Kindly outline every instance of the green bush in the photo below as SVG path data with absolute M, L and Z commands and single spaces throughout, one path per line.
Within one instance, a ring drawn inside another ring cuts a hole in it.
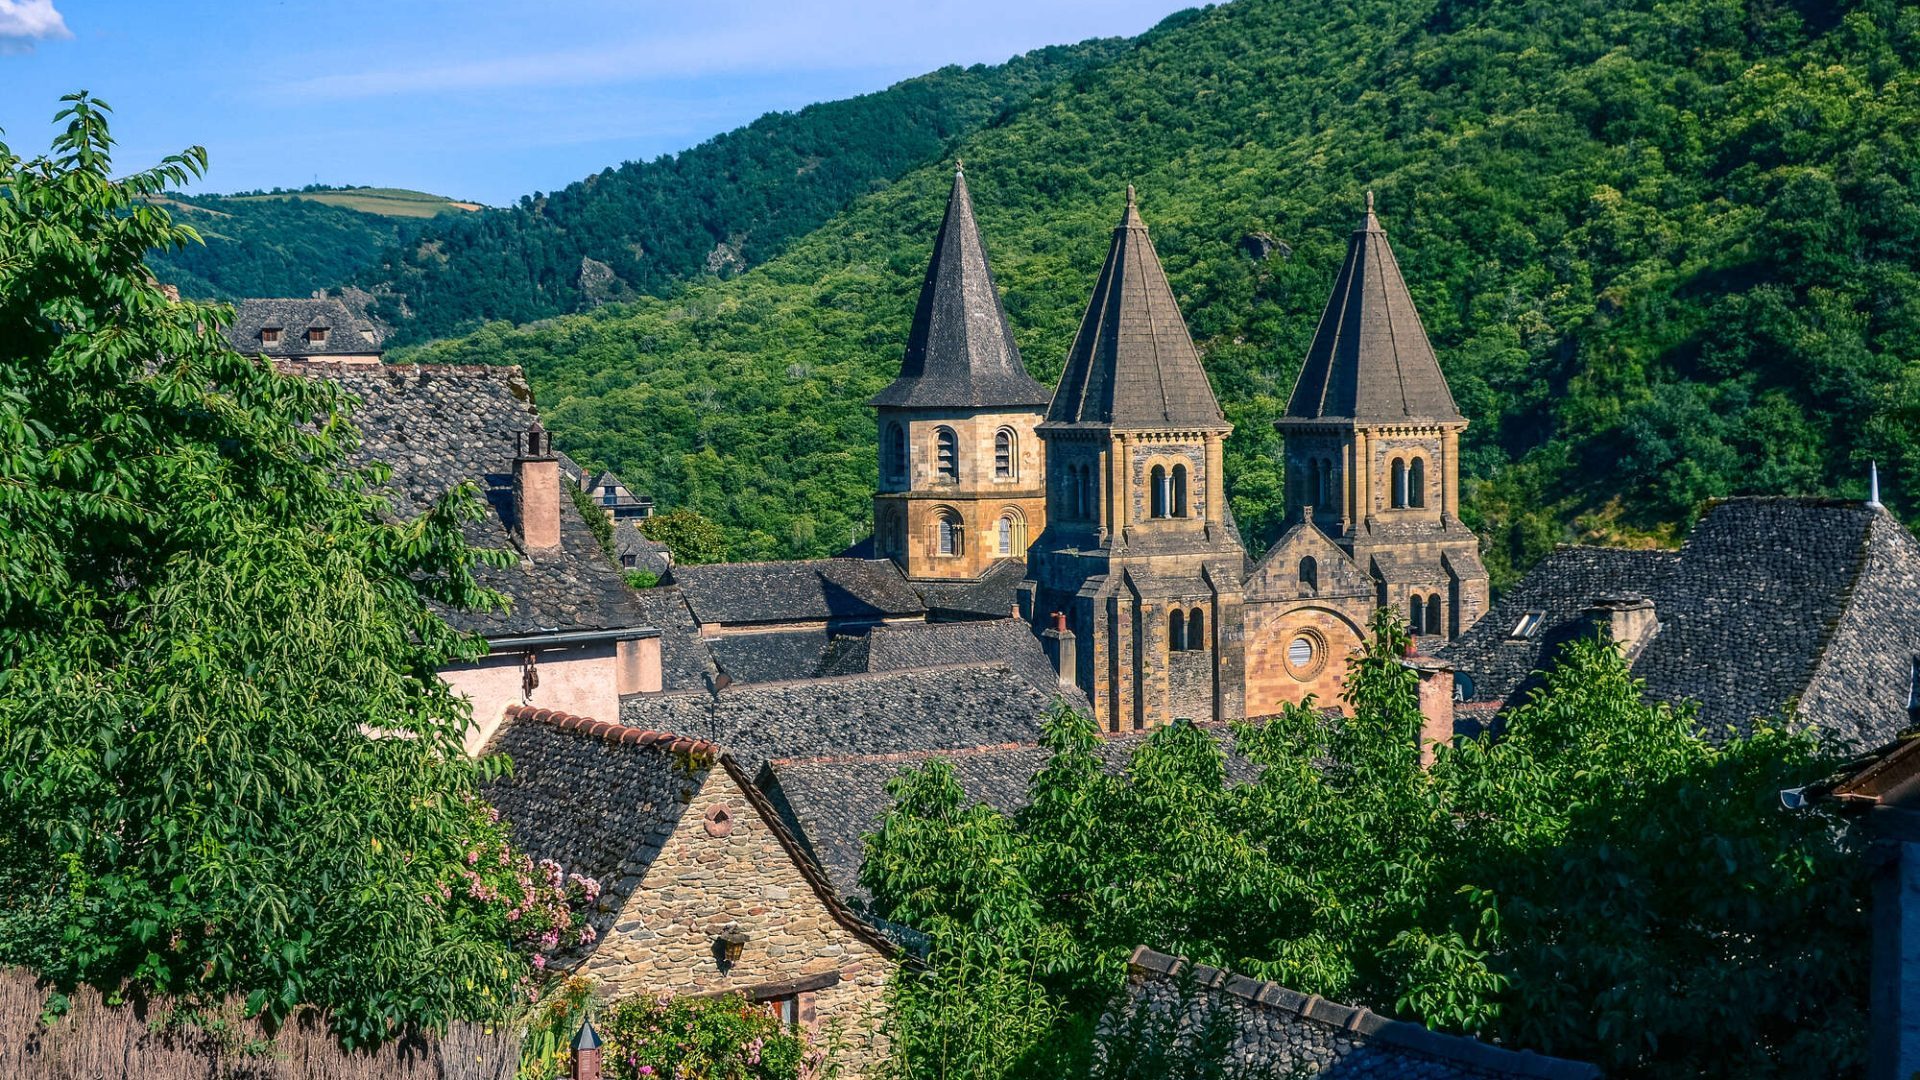
M 824 1076 L 824 1057 L 803 1035 L 785 1030 L 780 1021 L 736 993 L 712 997 L 659 997 L 639 995 L 618 1000 L 595 1017 L 605 1048 L 606 1075 L 613 1080 L 677 1080 L 682 1077 L 703 1080 L 796 1080 Z

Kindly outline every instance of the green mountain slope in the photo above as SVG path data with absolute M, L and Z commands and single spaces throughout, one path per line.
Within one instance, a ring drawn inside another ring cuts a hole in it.
M 1669 538 L 1706 497 L 1741 492 L 1863 492 L 1867 458 L 1878 457 L 1896 510 L 1903 478 L 1920 468 L 1920 206 L 1913 193 L 1920 148 L 1920 15 L 1893 2 L 1798 6 L 1766 0 L 1361 0 L 1329 6 L 1245 0 L 1170 20 L 1121 58 L 1044 95 L 960 147 L 1008 309 L 1035 374 L 1055 377 L 1130 180 L 1141 187 L 1141 203 L 1236 432 L 1229 442 L 1230 494 L 1252 544 L 1270 536 L 1283 510 L 1273 430 L 1367 188 L 1371 188 L 1465 415 L 1466 516 L 1482 532 L 1496 577 L 1509 578 L 1554 542 L 1586 535 Z M 738 555 L 827 553 L 863 529 L 875 463 L 868 397 L 896 365 L 952 165 L 943 161 L 870 196 L 766 266 L 730 282 L 519 330 L 496 327 L 419 352 L 419 359 L 525 364 L 565 445 L 665 501 L 714 514 L 734 532 Z M 1241 241 L 1261 232 L 1292 249 L 1255 262 Z
M 438 196 L 392 188 L 314 188 L 299 191 L 224 195 L 172 195 L 156 200 L 178 219 L 196 229 L 206 243 L 170 251 L 150 253 L 146 261 L 160 279 L 195 297 L 227 299 L 249 296 L 301 296 L 345 282 L 387 248 L 409 244 L 429 219 L 444 213 L 464 214 L 475 206 Z
M 865 194 L 945 152 L 952 141 L 991 122 L 1012 106 L 1128 49 L 1126 40 L 1105 39 L 1033 51 L 1001 65 L 942 69 L 875 93 L 768 116 L 677 155 L 610 168 L 553 194 L 527 196 L 516 207 L 438 221 L 355 279 L 381 298 L 374 313 L 396 327 L 396 344 L 442 336 L 497 319 L 521 323 L 638 295 L 663 295 L 687 277 L 727 276 L 764 261 Z

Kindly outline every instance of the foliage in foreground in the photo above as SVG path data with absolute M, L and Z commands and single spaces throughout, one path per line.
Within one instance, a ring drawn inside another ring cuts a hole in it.
M 691 997 L 660 998 L 642 994 L 620 999 L 600 1014 L 596 1024 L 605 1042 L 604 1060 L 610 1080 L 665 1080 L 681 1078 L 708 1080 L 815 1080 L 826 1075 L 824 1057 L 802 1034 L 785 1029 L 779 1020 L 736 993 L 707 998 Z
M 222 307 L 170 301 L 141 264 L 143 254 L 193 239 L 147 198 L 200 174 L 200 149 L 115 181 L 105 105 L 76 93 L 49 156 L 24 161 L 0 145 L 0 750 L 0 962 L 28 965 L 57 986 L 211 1001 L 235 993 L 271 1022 L 306 1004 L 327 1009 L 345 1042 L 372 1044 L 404 1029 L 493 1014 L 519 992 L 533 952 L 567 932 L 583 889 L 511 854 L 503 827 L 475 796 L 484 769 L 461 752 L 470 710 L 434 673 L 449 661 L 475 658 L 485 645 L 451 631 L 431 607 L 494 604 L 470 570 L 500 556 L 468 549 L 459 528 L 481 510 L 470 490 L 454 492 L 417 520 L 394 521 L 371 473 L 348 468 L 354 435 L 336 386 L 286 376 L 225 346 Z
M 1154 733 L 1117 774 L 1103 770 L 1093 723 L 1066 712 L 1050 718 L 1045 737 L 1054 758 L 1031 784 L 1029 805 L 1012 817 L 967 801 L 949 766 L 939 760 L 894 781 L 895 808 L 868 842 L 862 879 L 880 916 L 927 929 L 934 945 L 927 970 L 895 981 L 893 1026 L 928 1036 L 900 1043 L 903 1075 L 1037 1076 L 1059 1071 L 1062 1047 L 1083 1038 L 1121 980 L 1127 953 L 1141 944 L 1442 1028 L 1601 1064 L 1610 1074 L 1751 1077 L 1844 1074 L 1862 1061 L 1864 986 L 1857 958 L 1867 946 L 1861 864 L 1822 815 L 1784 811 L 1776 794 L 1829 767 L 1815 739 L 1772 726 L 1718 747 L 1697 737 L 1690 712 L 1647 701 L 1615 651 L 1593 640 L 1571 645 L 1533 702 L 1507 715 L 1504 737 L 1443 748 L 1431 770 L 1419 767 L 1416 675 L 1399 661 L 1405 633 L 1383 612 L 1345 693 L 1351 716 L 1332 723 L 1308 706 L 1232 732 L 1233 760 L 1218 734 L 1183 723 Z M 968 1056 L 960 1073 L 942 1064 L 956 1045 Z

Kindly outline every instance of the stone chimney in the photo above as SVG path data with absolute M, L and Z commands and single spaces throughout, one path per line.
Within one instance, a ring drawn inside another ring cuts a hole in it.
M 519 453 L 514 462 L 514 538 L 525 553 L 555 550 L 560 546 L 561 497 L 558 462 L 552 451 L 550 436 L 536 420 L 520 438 Z
M 1620 650 L 1625 659 L 1631 664 L 1660 629 L 1653 600 L 1640 597 L 1619 596 L 1599 598 L 1586 612 L 1587 621 L 1601 629 Z
M 1056 670 L 1059 685 L 1064 691 L 1076 687 L 1075 677 L 1077 670 L 1077 640 L 1075 635 L 1068 627 L 1065 613 L 1053 611 L 1049 627 L 1040 634 L 1044 650 Z
M 1419 675 L 1417 699 L 1422 721 L 1419 737 L 1420 762 L 1423 768 L 1431 767 L 1435 760 L 1437 746 L 1452 743 L 1455 732 L 1454 668 L 1444 661 L 1410 654 L 1401 662 Z

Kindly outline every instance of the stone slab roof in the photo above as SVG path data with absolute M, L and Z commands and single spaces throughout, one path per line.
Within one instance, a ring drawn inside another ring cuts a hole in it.
M 1472 1038 L 1442 1034 L 1412 1023 L 1384 1018 L 1363 1007 L 1348 1006 L 1161 953 L 1141 946 L 1130 957 L 1128 989 L 1120 1008 L 1129 1016 L 1144 1008 L 1148 1014 L 1171 1019 L 1174 1036 L 1192 1037 L 1215 1009 L 1231 1010 L 1238 1034 L 1230 1049 L 1234 1063 L 1245 1075 L 1286 1076 L 1306 1073 L 1359 1080 L 1599 1080 L 1601 1070 L 1589 1064 L 1502 1048 Z M 1102 1022 L 1100 1038 L 1105 1052 L 1112 1055 L 1125 1027 L 1121 1014 L 1110 1013 Z
M 520 435 L 538 419 L 527 385 L 518 367 L 427 365 L 404 366 L 293 361 L 279 364 L 281 371 L 332 380 L 360 400 L 350 417 L 362 437 L 355 463 L 383 462 L 393 471 L 386 490 L 396 514 L 410 517 L 420 513 L 462 481 L 474 481 L 488 512 L 464 528 L 468 542 L 481 547 L 514 550 L 512 472 Z M 480 567 L 475 573 L 482 583 L 505 594 L 513 603 L 509 612 L 442 612 L 456 628 L 495 636 L 647 626 L 647 618 L 614 563 L 607 558 L 569 498 L 560 499 L 562 545 L 557 551 L 526 555 L 507 568 Z
M 796 630 L 724 634 L 708 640 L 707 645 L 720 669 L 725 672 L 734 685 L 807 679 L 831 672 L 822 672 L 822 662 L 832 638 L 826 629 Z
M 1513 703 L 1532 686 L 1525 674 L 1549 662 L 1556 647 L 1585 630 L 1581 612 L 1599 596 L 1638 595 L 1653 601 L 1660 627 L 1634 661 L 1633 670 L 1656 699 L 1699 702 L 1699 718 L 1711 739 L 1750 731 L 1754 718 L 1773 715 L 1797 698 L 1804 720 L 1859 749 L 1889 741 L 1913 720 L 1908 710 L 1914 660 L 1920 649 L 1920 544 L 1883 510 L 1855 502 L 1792 498 L 1738 498 L 1714 503 L 1677 553 L 1558 551 L 1511 591 L 1467 634 L 1438 653 L 1476 681 L 1476 697 Z M 1546 612 L 1538 644 L 1514 645 L 1505 640 L 1521 615 L 1531 609 Z
M 1018 586 L 1026 577 L 1026 566 L 1022 560 L 1007 558 L 995 561 L 978 579 L 958 581 L 916 581 L 911 583 L 921 596 L 931 618 L 964 619 L 1002 619 L 1016 611 Z
M 1347 254 L 1289 400 L 1286 419 L 1349 420 L 1364 424 L 1423 422 L 1455 424 L 1465 422 L 1456 406 L 1384 232 L 1374 214 L 1369 193 L 1365 218 L 1351 237 Z
M 697 733 L 721 745 L 752 770 L 769 758 L 950 749 L 1038 739 L 1040 720 L 1056 698 L 1037 689 L 1028 678 L 1003 661 L 728 687 L 715 695 L 703 691 L 629 695 L 622 698 L 621 721 L 630 726 Z
M 632 569 L 650 572 L 658 576 L 666 573 L 671 566 L 671 555 L 667 545 L 650 539 L 640 532 L 635 521 L 614 521 L 615 554 L 623 559 L 630 556 L 635 560 Z
M 958 170 L 917 303 L 899 376 L 869 403 L 874 406 L 953 408 L 1044 408 L 1050 400 L 1049 391 L 1028 375 L 1000 300 L 974 214 L 964 174 Z
M 374 354 L 382 352 L 381 334 L 374 324 L 355 315 L 341 299 L 328 297 L 310 298 L 248 298 L 235 302 L 235 317 L 225 332 L 232 349 L 247 355 L 262 355 L 275 359 Z M 328 329 L 325 342 L 313 343 L 306 340 L 306 330 L 316 327 Z M 262 342 L 261 330 L 271 327 L 283 331 L 277 343 Z
M 862 637 L 837 639 L 822 659 L 818 675 L 849 675 L 863 672 L 874 673 L 947 665 L 1003 662 L 1027 678 L 1042 694 L 1063 694 L 1072 706 L 1086 708 L 1085 696 L 1076 689 L 1063 690 L 1039 640 L 1027 623 L 1015 617 L 993 620 L 947 623 L 897 623 L 878 626 Z
M 755 778 L 792 831 L 805 844 L 841 894 L 856 908 L 864 907 L 868 896 L 858 883 L 864 837 L 878 828 L 893 803 L 885 787 L 895 776 L 937 758 L 949 761 L 969 799 L 1010 814 L 1026 805 L 1030 780 L 1050 761 L 1050 751 L 1030 741 L 952 749 L 862 755 L 856 754 L 784 758 L 766 762 Z M 1130 732 L 1101 738 L 1099 752 L 1108 771 L 1118 772 L 1151 732 Z M 1244 758 L 1230 758 L 1230 772 L 1237 781 L 1252 780 L 1257 772 Z M 1208 725 L 1223 742 L 1230 738 L 1225 726 Z
M 758 812 L 834 919 L 888 956 L 898 955 L 899 948 L 843 905 L 833 887 L 735 760 L 710 742 L 668 733 L 634 728 L 548 710 L 512 705 L 484 752 L 504 754 L 513 761 L 512 773 L 486 784 L 482 794 L 508 824 L 517 845 L 536 860 L 551 859 L 567 871 L 596 878 L 605 890 L 594 921 L 601 936 L 669 839 L 692 798 L 717 768 Z
M 1045 424 L 1136 429 L 1228 430 L 1228 428 L 1129 186 L 1126 205 L 1047 414 Z
M 658 628 L 662 660 L 663 690 L 667 692 L 701 690 L 711 687 L 718 669 L 680 590 L 673 586 L 658 586 L 634 593 L 647 625 Z
M 818 621 L 856 621 L 924 615 L 925 604 L 890 560 L 821 559 L 798 561 L 674 566 L 669 580 L 681 588 L 694 615 L 702 625 L 742 625 Z

